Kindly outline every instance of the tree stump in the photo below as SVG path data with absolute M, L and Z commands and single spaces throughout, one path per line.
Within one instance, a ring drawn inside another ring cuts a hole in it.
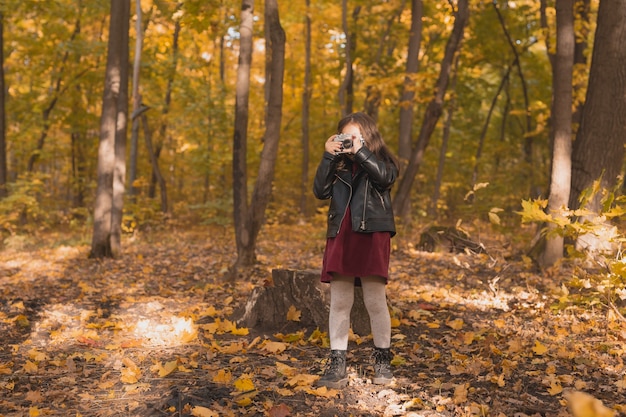
M 271 285 L 254 288 L 247 302 L 234 313 L 234 318 L 238 325 L 261 331 L 279 331 L 289 326 L 296 325 L 300 328 L 318 328 L 322 331 L 328 331 L 328 321 L 330 297 L 330 285 L 320 282 L 320 271 L 306 270 L 272 269 L 272 281 Z M 361 287 L 355 287 L 355 297 L 351 315 L 351 325 L 353 332 L 361 336 L 367 336 L 371 333 L 369 317 L 363 301 L 362 291 Z M 287 315 L 291 305 L 301 312 L 300 321 L 296 322 L 287 319 Z
M 419 242 L 417 246 L 419 250 L 430 252 L 436 252 L 438 249 L 446 252 L 459 253 L 469 250 L 475 253 L 485 253 L 485 248 L 481 243 L 473 241 L 467 233 L 455 227 L 435 226 L 431 226 L 421 233 Z

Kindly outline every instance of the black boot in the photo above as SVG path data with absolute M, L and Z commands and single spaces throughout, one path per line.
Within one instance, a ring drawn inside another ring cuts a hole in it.
M 393 375 L 391 369 L 391 359 L 394 357 L 389 348 L 376 348 L 375 346 L 373 354 L 375 362 L 374 365 L 374 373 L 373 383 L 378 384 L 385 385 L 391 383 L 393 380 Z
M 346 350 L 331 350 L 330 356 L 323 375 L 317 383 L 318 386 L 324 386 L 330 388 L 339 389 L 343 388 L 347 385 L 348 381 L 346 370 Z

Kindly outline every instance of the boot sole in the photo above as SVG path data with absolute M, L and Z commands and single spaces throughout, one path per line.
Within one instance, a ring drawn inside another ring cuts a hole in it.
M 393 382 L 393 377 L 389 378 L 383 377 L 376 377 L 372 379 L 373 384 L 380 385 L 387 385 Z
M 348 383 L 348 378 L 345 378 L 338 381 L 322 381 L 318 382 L 317 386 L 323 386 L 328 388 L 337 389 L 341 389 L 346 387 Z

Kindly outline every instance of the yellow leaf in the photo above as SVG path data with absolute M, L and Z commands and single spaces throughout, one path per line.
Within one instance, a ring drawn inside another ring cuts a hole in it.
M 541 355 L 545 354 L 548 350 L 548 348 L 540 342 L 537 340 L 536 342 L 535 340 L 535 345 L 532 349 L 535 353 L 537 355 Z
M 294 395 L 294 392 L 288 389 L 278 387 L 274 387 L 274 391 L 280 395 L 281 396 L 286 397 Z
M 589 394 L 579 391 L 574 391 L 566 394 L 563 396 L 567 399 L 568 406 L 574 417 L 615 417 L 615 412 L 608 407 L 604 406 L 602 402 Z
M 253 381 L 250 378 L 241 376 L 243 377 L 241 377 L 235 381 L 234 385 L 236 389 L 240 392 L 245 392 L 254 390 L 255 388 Z
M 244 407 L 248 406 L 252 403 L 252 399 L 248 396 L 244 396 L 246 397 L 241 398 L 236 401 L 237 405 Z
M 455 330 L 460 330 L 463 326 L 464 325 L 464 321 L 461 319 L 456 319 L 445 323 L 447 324 L 446 325 Z
M 20 302 L 13 303 L 11 306 L 11 308 L 18 310 L 24 310 L 25 308 L 23 301 L 18 301 Z
M 463 340 L 465 345 L 470 345 L 474 342 L 475 333 L 470 331 L 469 332 L 465 332 L 463 336 Z
M 208 316 L 212 317 L 216 316 L 218 312 L 217 311 L 214 306 L 209 306 L 208 308 L 200 313 L 199 312 L 199 316 Z
M 249 329 L 247 328 L 236 328 L 231 331 L 231 332 L 233 335 L 237 335 L 244 336 L 249 334 Z
M 168 375 L 177 369 L 178 364 L 178 360 L 174 360 L 169 362 L 168 362 L 163 365 L 161 365 L 160 361 L 157 365 L 158 371 L 158 376 L 162 378 Z
M 17 316 L 16 316 L 14 320 L 15 320 L 15 323 L 20 327 L 24 328 L 29 327 L 30 323 L 28 319 L 25 315 L 21 314 Z
M 13 364 L 12 362 L 9 362 L 5 363 L 0 363 L 0 375 L 5 374 L 12 374 L 12 370 Z
M 463 384 L 459 384 L 455 386 L 454 395 L 454 396 L 453 400 L 455 404 L 460 404 L 468 401 L 467 400 L 467 399 L 469 384 L 467 383 Z
M 38 368 L 37 364 L 28 360 L 27 360 L 24 366 L 24 371 L 28 373 L 34 373 L 38 372 Z
M 216 412 L 209 409 L 205 407 L 199 406 L 194 406 L 191 411 L 191 415 L 195 417 L 219 417 L 219 413 Z
M 231 370 L 228 370 L 220 369 L 217 374 L 213 377 L 213 382 L 217 383 L 221 383 L 225 384 L 229 383 L 232 379 L 232 375 L 230 371 Z
M 427 323 L 427 327 L 434 329 L 439 328 L 440 326 L 440 324 L 435 322 L 429 322 L 431 323 Z
M 494 324 L 496 327 L 501 329 L 506 327 L 506 321 L 502 319 L 496 319 L 495 321 L 494 319 Z
M 291 305 L 287 313 L 287 320 L 291 321 L 300 322 L 301 312 L 294 307 L 296 306 Z
M 286 383 L 287 385 L 292 387 L 297 386 L 310 386 L 319 378 L 317 375 L 303 374 L 298 374 L 292 378 Z
M 500 225 L 500 217 L 495 213 L 490 211 L 488 214 L 488 217 L 491 223 L 496 225 Z
M 280 362 L 276 362 L 276 366 L 277 370 L 281 375 L 288 376 L 292 376 L 297 372 L 296 369 Z
M 274 354 L 281 353 L 285 350 L 287 346 L 285 343 L 279 342 L 268 341 L 264 346 L 263 348 L 267 351 Z
M 139 367 L 129 358 L 125 358 L 121 361 L 125 366 L 121 371 L 121 379 L 120 377 L 121 382 L 128 384 L 133 384 L 137 382 L 141 377 L 141 371 Z
M 32 417 L 36 417 L 40 416 L 40 412 L 38 408 L 39 407 L 33 406 L 29 408 L 29 416 Z
M 329 389 L 325 386 L 321 386 L 314 389 L 310 389 L 306 390 L 307 393 L 321 397 L 327 398 L 331 398 L 337 396 L 339 392 L 338 390 L 333 389 Z
M 551 386 L 548 390 L 548 393 L 553 396 L 556 395 L 560 394 L 563 390 L 563 389 L 562 385 L 558 382 L 557 381 L 553 381 L 551 382 Z

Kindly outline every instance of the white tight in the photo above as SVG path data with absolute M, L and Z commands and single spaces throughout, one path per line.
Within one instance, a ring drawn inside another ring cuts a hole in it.
M 350 324 L 350 315 L 354 300 L 354 284 L 355 278 L 334 274 L 330 284 L 330 296 L 329 333 L 331 350 L 347 350 Z M 391 325 L 386 296 L 386 282 L 384 278 L 377 276 L 361 277 L 364 303 L 369 315 L 374 344 L 377 348 L 389 348 L 391 340 Z

